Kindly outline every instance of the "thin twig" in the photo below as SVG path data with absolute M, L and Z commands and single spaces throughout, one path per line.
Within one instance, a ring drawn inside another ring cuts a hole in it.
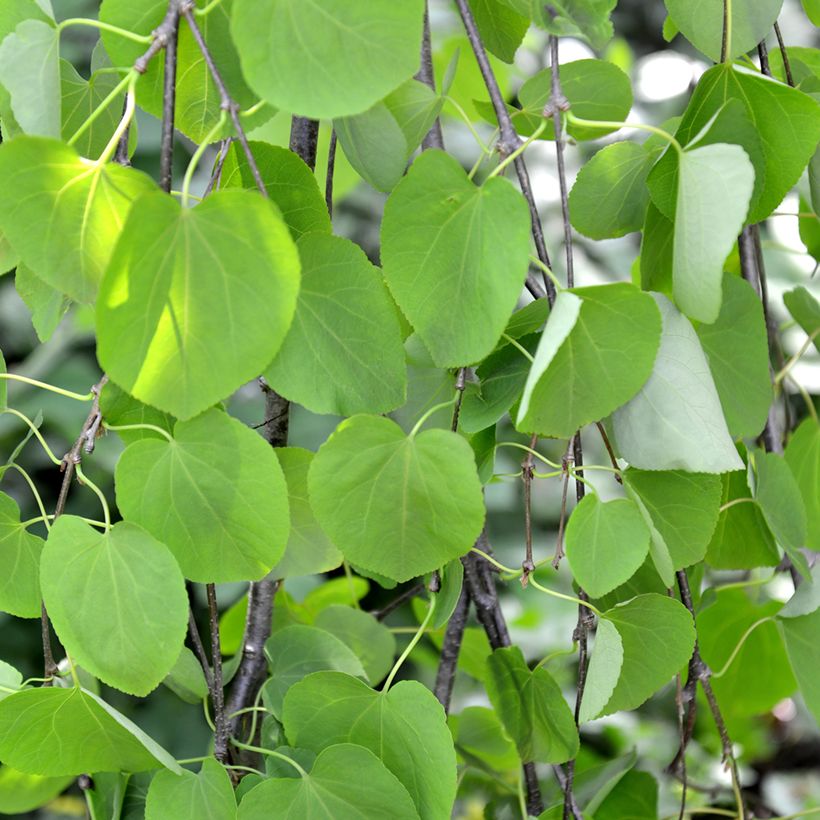
M 618 464 L 617 459 L 605 429 L 601 422 L 596 422 L 596 426 L 600 434 L 608 454 L 613 468 L 617 471 L 615 474 L 615 479 L 619 484 L 623 483 L 620 466 Z
M 194 616 L 192 608 L 189 605 L 189 621 L 188 632 L 190 641 L 193 647 L 194 652 L 200 664 L 208 687 L 209 692 L 212 691 L 213 683 L 213 678 L 211 669 L 203 643 Z
M 225 709 L 218 608 L 214 584 L 208 582 L 206 589 L 208 604 L 210 632 L 211 637 L 212 685 L 211 693 L 214 712 L 215 735 L 214 740 L 214 755 L 219 762 L 224 764 L 228 762 L 228 755 L 229 733 Z
M 521 141 L 514 128 L 477 27 L 474 17 L 467 0 L 456 0 L 457 6 L 487 89 L 498 121 L 500 132 L 499 150 L 503 156 L 509 155 L 519 147 Z M 543 230 L 534 197 L 524 157 L 519 154 L 514 163 L 521 190 L 527 202 L 530 211 L 532 232 L 539 260 L 549 268 L 552 268 L 544 237 Z M 555 289 L 553 284 L 545 275 L 544 284 L 546 294 L 551 306 L 555 298 Z
M 461 409 L 466 382 L 467 368 L 463 367 L 458 370 L 455 382 L 455 389 L 457 392 L 451 424 L 451 431 L 457 433 Z
M 453 689 L 458 659 L 469 612 L 470 600 L 468 588 L 465 583 L 462 588 L 457 604 L 447 624 L 441 651 L 434 689 L 434 694 L 448 714 Z
M 419 70 L 415 76 L 415 79 L 427 85 L 432 91 L 436 91 L 432 57 L 429 17 L 429 4 L 425 1 L 425 6 L 420 66 Z M 437 117 L 433 125 L 422 141 L 422 150 L 433 148 L 444 150 L 444 144 L 440 118 Z
M 725 63 L 727 59 L 729 46 L 729 35 L 731 23 L 729 17 L 729 4 L 728 0 L 723 0 L 723 15 L 722 34 L 720 60 L 721 63 Z
M 534 467 L 534 449 L 537 444 L 538 436 L 534 434 L 531 438 L 529 446 L 530 450 L 526 455 L 522 463 L 522 478 L 524 490 L 525 545 L 525 557 L 522 563 L 522 574 L 520 580 L 522 587 L 527 588 L 530 574 L 536 569 L 533 559 L 532 538 L 531 495 Z
M 562 493 L 558 531 L 556 542 L 556 548 L 552 562 L 553 568 L 557 570 L 565 554 L 563 546 L 564 533 L 566 524 L 567 512 L 567 501 L 569 480 L 572 469 L 574 457 L 573 451 L 575 436 L 572 436 L 569 441 L 565 452 L 562 459 Z
M 336 129 L 332 128 L 329 142 L 326 172 L 325 191 L 325 200 L 329 215 L 332 220 L 333 212 L 333 192 L 336 154 L 338 139 Z
M 789 59 L 787 51 L 778 22 L 776 20 L 774 24 L 774 29 L 784 65 L 785 73 L 788 85 L 795 88 L 795 84 L 792 73 Z
M 246 136 L 239 114 L 239 106 L 232 98 L 204 38 L 193 13 L 195 6 L 191 0 L 182 0 L 179 9 L 181 16 L 185 18 L 220 95 L 221 108 L 229 113 L 238 139 L 247 159 L 249 167 L 259 190 L 263 196 L 268 197 L 266 189 Z
M 218 189 L 221 184 L 221 178 L 228 151 L 233 140 L 226 137 L 220 144 L 219 150 L 212 174 L 203 194 L 203 199 L 211 194 L 213 190 Z
M 423 582 L 419 582 L 405 590 L 395 598 L 379 610 L 373 611 L 370 614 L 374 616 L 377 620 L 382 621 L 389 615 L 410 600 L 420 594 L 425 590 L 425 586 Z
M 176 0 L 170 0 L 168 27 L 165 43 L 163 110 L 161 132 L 160 159 L 160 186 L 166 193 L 170 192 L 172 185 L 174 138 L 175 107 L 179 16 L 179 8 Z

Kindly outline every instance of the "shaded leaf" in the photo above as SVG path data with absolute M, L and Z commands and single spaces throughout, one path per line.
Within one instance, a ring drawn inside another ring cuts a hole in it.
M 198 774 L 185 770 L 179 774 L 166 770 L 160 771 L 154 776 L 147 794 L 145 809 L 145 820 L 213 820 L 233 820 L 236 816 L 236 804 L 233 787 L 227 770 L 213 758 L 207 758 L 202 764 Z
M 807 418 L 800 425 L 790 439 L 785 451 L 785 459 L 793 474 L 800 489 L 805 508 L 807 525 L 806 534 L 806 546 L 814 550 L 820 550 L 820 428 L 814 419 Z
M 42 538 L 28 532 L 21 522 L 19 507 L 12 498 L 4 493 L 0 493 L 0 583 L 0 610 L 22 618 L 39 618 L 41 601 L 39 572 L 40 558 L 44 543 Z M 5 371 L 0 358 L 0 373 Z M 0 384 L 5 388 L 6 380 L 0 380 Z M 0 404 L 4 404 L 4 396 L 0 395 Z

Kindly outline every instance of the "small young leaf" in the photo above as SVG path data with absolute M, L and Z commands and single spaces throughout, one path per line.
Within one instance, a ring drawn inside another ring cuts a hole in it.
M 328 119 L 360 113 L 387 95 L 418 70 L 424 11 L 424 0 L 404 0 L 400 4 L 389 0 L 325 0 L 321 5 L 300 0 L 281 0 L 261 6 L 254 0 L 235 0 L 232 18 L 231 31 L 241 58 L 243 73 L 256 92 L 274 106 L 288 112 L 318 119 Z M 315 63 L 321 54 L 321 70 L 306 70 L 305 66 Z
M 800 488 L 805 507 L 807 523 L 806 538 L 806 546 L 814 550 L 820 550 L 820 426 L 810 417 L 802 422 L 789 441 L 785 451 L 785 458 Z
M 41 553 L 43 548 L 43 539 L 28 532 L 20 520 L 20 511 L 15 501 L 4 493 L 0 493 L 0 610 L 21 618 L 40 618 L 41 600 L 39 570 Z M 5 372 L 1 354 L 0 355 L 0 372 Z M 4 396 L 0 393 L 0 407 L 4 404 Z M 1 390 L 5 388 L 5 380 L 0 380 Z
M 649 470 L 677 470 L 715 473 L 738 469 L 743 466 L 726 427 L 715 386 L 704 354 L 691 324 L 664 296 L 653 294 L 663 319 L 663 332 L 652 374 L 642 389 L 629 403 L 615 411 L 612 417 L 612 425 L 620 455 L 634 467 Z
M 516 744 L 521 760 L 525 762 L 562 763 L 575 757 L 580 745 L 572 714 L 558 686 L 545 668 L 530 671 L 520 648 L 515 645 L 494 650 L 487 660 L 488 674 L 486 682 L 489 697 L 507 732 Z
M 172 551 L 187 578 L 205 583 L 261 579 L 282 556 L 289 528 L 286 481 L 273 450 L 258 434 L 219 410 L 213 409 L 190 421 L 176 423 L 173 441 L 153 438 L 135 442 L 121 456 L 115 472 L 117 503 L 124 517 L 144 527 Z
M 308 478 L 311 505 L 321 525 L 349 561 L 400 582 L 437 568 L 469 551 L 481 531 L 484 518 L 484 505 L 472 449 L 462 437 L 445 430 L 428 430 L 409 439 L 391 420 L 370 416 L 357 416 L 342 423 L 319 450 L 311 466 Z
M 516 424 L 519 430 L 557 437 L 570 437 L 581 426 L 604 417 L 636 395 L 650 376 L 661 336 L 660 315 L 651 297 L 630 284 L 620 283 L 577 289 L 559 294 L 540 342 L 523 394 Z
M 362 412 L 383 413 L 394 409 L 404 402 L 406 388 L 405 359 L 398 316 L 379 270 L 371 264 L 359 246 L 344 238 L 315 233 L 301 238 L 297 244 L 302 268 L 302 280 L 293 323 L 279 351 L 264 373 L 269 385 L 279 393 L 315 412 L 349 416 Z
M 627 581 L 643 563 L 649 551 L 650 533 L 635 502 L 625 498 L 602 503 L 596 493 L 585 496 L 571 515 L 566 530 L 566 554 L 575 580 L 593 598 L 599 598 Z
M 145 820 L 152 820 L 221 820 L 233 820 L 236 816 L 236 804 L 233 787 L 227 770 L 213 758 L 207 758 L 202 764 L 198 774 L 185 770 L 180 774 L 165 770 L 160 771 L 154 776 L 148 791 L 145 807 Z
M 173 757 L 123 715 L 92 693 L 79 688 L 50 687 L 23 690 L 0 701 L 0 757 L 6 764 L 26 773 L 49 776 L 76 775 L 89 772 L 119 771 L 136 772 L 165 767 L 176 773 L 182 771 Z M 25 733 L 15 730 L 24 718 L 27 728 Z
M 83 159 L 71 148 L 59 142 L 38 137 L 19 137 L 0 146 L 0 176 L 4 180 L 7 195 L 0 199 L 0 228 L 23 260 L 38 276 L 57 290 L 81 302 L 92 302 L 134 199 L 157 188 L 147 175 L 133 169 L 110 163 L 98 165 Z M 43 230 L 32 230 L 32 226 L 43 226 Z
M 528 265 L 530 218 L 524 199 L 506 179 L 494 177 L 480 187 L 475 186 L 455 159 L 439 151 L 425 151 L 415 162 L 387 201 L 382 227 L 382 257 L 385 278 L 398 305 L 419 334 L 438 366 L 446 367 L 463 365 L 478 361 L 491 352 L 504 329 L 522 287 Z
M 41 559 L 41 581 L 44 601 L 57 634 L 71 656 L 90 672 L 106 683 L 134 695 L 145 696 L 157 686 L 172 668 L 182 648 L 188 621 L 188 603 L 183 579 L 176 562 L 166 547 L 133 523 L 120 522 L 104 533 L 98 532 L 79 518 L 64 514 L 52 526 Z
M 271 815 L 272 806 L 281 817 L 308 818 L 319 820 L 359 820 L 365 818 L 376 820 L 418 820 L 419 815 L 407 790 L 373 752 L 363 746 L 350 743 L 338 743 L 319 751 L 310 773 L 302 777 L 281 777 L 265 780 L 245 795 L 239 807 L 238 820 L 267 820 Z
M 143 197 L 133 209 L 106 273 L 97 307 L 98 358 L 113 381 L 141 400 L 183 419 L 190 419 L 256 376 L 270 362 L 286 336 L 296 305 L 299 276 L 298 252 L 274 205 L 246 191 L 218 191 L 193 209 L 184 209 L 164 193 Z
M 431 692 L 417 681 L 402 681 L 395 684 L 386 692 L 376 692 L 356 678 L 336 672 L 317 672 L 291 687 L 285 699 L 283 721 L 290 744 L 318 751 L 337 743 L 354 743 L 373 751 L 407 789 L 422 820 L 437 820 L 451 813 L 456 792 L 456 761 L 452 736 L 447 726 L 444 711 Z

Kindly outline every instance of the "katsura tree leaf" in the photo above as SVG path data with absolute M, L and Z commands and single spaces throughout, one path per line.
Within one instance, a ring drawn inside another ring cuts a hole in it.
M 783 294 L 783 301 L 790 313 L 807 335 L 814 336 L 814 346 L 820 353 L 820 304 L 807 288 L 800 286 Z
M 448 721 L 453 732 L 456 747 L 460 755 L 467 760 L 473 758 L 490 767 L 495 772 L 516 770 L 521 763 L 516 747 L 507 734 L 496 712 L 492 709 L 479 706 L 467 706 L 456 715 L 450 715 Z
M 188 647 L 183 646 L 178 658 L 166 677 L 162 682 L 181 699 L 188 703 L 201 704 L 203 699 L 208 697 L 208 686 L 200 663 Z
M 820 610 L 798 617 L 778 620 L 783 635 L 789 659 L 803 697 L 816 722 L 820 723 L 820 648 L 817 641 L 817 633 L 820 626 Z
M 21 263 L 16 266 L 15 277 L 15 287 L 20 297 L 31 312 L 32 323 L 38 338 L 42 342 L 47 341 L 52 335 L 70 307 L 71 301 L 68 297 L 36 275 L 27 265 Z
M 176 562 L 165 546 L 139 527 L 127 522 L 116 523 L 108 532 L 98 532 L 79 518 L 64 514 L 52 526 L 41 559 L 41 580 L 43 597 L 56 632 L 69 654 L 87 670 L 106 683 L 133 695 L 145 696 L 157 686 L 172 668 L 182 648 L 188 621 L 188 602 L 183 577 Z
M 472 451 L 465 439 L 446 430 L 429 430 L 408 438 L 394 422 L 381 417 L 357 416 L 342 423 L 318 451 L 308 474 L 309 499 L 319 523 L 350 562 L 401 582 L 437 568 L 469 551 L 481 531 L 484 519 L 484 503 Z
M 237 811 L 233 788 L 227 769 L 213 758 L 207 758 L 202 764 L 198 774 L 185 770 L 179 774 L 166 770 L 159 771 L 152 780 L 147 795 L 145 806 L 145 820 L 230 820 L 234 820 Z
M 802 5 L 806 14 L 815 26 L 820 26 L 820 2 L 817 0 L 802 0 Z
M 597 714 L 587 713 L 587 720 L 619 711 L 635 709 L 671 680 L 687 663 L 694 649 L 695 631 L 691 615 L 683 605 L 674 599 L 658 594 L 646 594 L 606 611 L 603 617 L 614 625 L 622 642 L 623 660 L 619 675 L 611 696 Z M 612 643 L 605 647 L 607 655 L 612 652 Z M 593 663 L 597 650 L 593 650 Z
M 671 298 L 673 294 L 672 279 L 674 235 L 674 222 L 669 219 L 650 201 L 647 208 L 641 243 L 641 253 L 638 261 L 639 267 L 641 289 L 659 292 Z
M 100 395 L 100 406 L 102 414 L 107 423 L 113 426 L 136 425 L 148 424 L 172 434 L 176 420 L 173 416 L 142 403 L 109 381 L 104 387 Z M 147 438 L 163 438 L 162 433 L 152 429 L 117 430 L 117 433 L 126 445 Z
M 785 451 L 785 459 L 796 480 L 801 492 L 806 514 L 806 546 L 814 550 L 820 550 L 820 426 L 811 418 L 807 418 L 800 425 L 790 439 Z
M 19 137 L 0 146 L 0 175 L 3 179 L 7 195 L 0 199 L 0 228 L 23 260 L 38 276 L 57 290 L 81 302 L 92 302 L 134 199 L 157 188 L 152 180 L 141 172 L 115 164 L 99 164 L 83 159 L 71 148 L 60 142 L 39 137 Z
M 611 698 L 620 677 L 624 656 L 623 642 L 617 628 L 611 621 L 603 618 L 598 622 L 579 714 L 580 723 L 587 722 L 596 718 L 602 711 Z
M 616 0 L 559 0 L 550 4 L 549 8 L 539 0 L 530 0 L 534 21 L 558 36 L 577 36 L 586 41 L 596 50 L 602 49 L 613 36 L 613 27 L 609 17 L 616 4 Z M 557 12 L 557 17 L 553 15 L 553 11 Z
M 719 476 L 678 471 L 645 471 L 631 468 L 623 473 L 623 477 L 627 490 L 637 496 L 650 516 L 652 537 L 667 549 L 675 570 L 679 570 L 703 560 L 708 545 L 717 524 L 722 494 L 721 480 Z
M 773 619 L 755 626 L 758 621 L 772 617 L 782 606 L 780 602 L 770 600 L 757 606 L 743 589 L 717 590 L 715 602 L 701 610 L 697 616 L 697 631 L 700 650 L 704 661 L 714 673 L 723 672 L 720 676 L 713 674 L 711 681 L 715 695 L 724 710 L 734 715 L 753 715 L 768 712 L 776 703 L 795 692 L 796 682 L 789 664 L 782 638 Z M 734 653 L 732 663 L 726 665 Z
M 737 145 L 715 144 L 683 151 L 679 156 L 679 160 L 673 256 L 673 292 L 678 307 L 691 318 L 710 324 L 718 318 L 722 298 L 723 264 L 735 243 L 745 221 L 754 183 L 754 169 L 744 150 Z
M 10 245 L 5 235 L 0 232 L 0 274 L 9 272 L 17 266 L 19 262 L 19 256 Z M 0 86 L 0 91 L 3 89 Z
M 747 217 L 749 223 L 761 222 L 774 210 L 797 181 L 814 153 L 820 136 L 820 105 L 806 93 L 738 65 L 717 65 L 703 74 L 695 90 L 676 134 L 678 141 L 684 144 L 695 138 L 730 99 L 740 101 L 753 128 L 744 125 L 738 132 L 737 140 L 757 167 L 757 173 L 762 174 L 765 185 L 758 200 L 753 202 Z M 726 125 L 730 131 L 735 119 L 730 118 Z
M 9 495 L 0 492 L 0 610 L 21 618 L 39 618 L 41 598 L 39 572 L 40 558 L 44 543 L 42 538 L 28 532 L 21 522 L 19 507 Z M 0 406 L 5 404 L 4 396 L 0 395 Z M 0 373 L 5 371 L 0 360 Z M 5 385 L 5 379 L 0 384 Z
M 175 127 L 196 142 L 202 141 L 217 124 L 222 113 L 220 95 L 188 25 L 184 21 L 179 27 L 177 57 Z M 233 0 L 226 0 L 203 16 L 197 17 L 197 22 L 233 100 L 246 109 L 258 101 L 243 78 L 236 47 L 232 41 L 229 28 Z M 161 0 L 104 0 L 100 8 L 100 19 L 104 22 L 147 36 L 160 25 L 167 11 L 167 3 Z M 164 59 L 153 59 L 137 85 L 137 101 L 146 111 L 158 117 L 162 114 L 164 75 Z M 112 32 L 102 31 L 102 41 L 115 66 L 131 66 L 144 52 L 146 47 Z M 247 128 L 270 117 L 273 112 L 268 106 L 254 119 L 243 118 L 243 126 Z M 201 8 L 207 5 L 207 0 L 196 0 L 195 5 Z M 227 126 L 222 136 L 231 134 L 231 126 Z
M 645 771 L 632 770 L 625 773 L 621 779 L 617 781 L 608 795 L 595 810 L 595 820 L 655 820 L 658 816 L 658 784 L 653 775 Z
M 6 765 L 0 765 L 0 813 L 10 815 L 23 814 L 45 805 L 62 793 L 69 784 L 73 781 L 74 777 L 44 777 L 20 772 Z
M 311 170 L 297 154 L 283 147 L 258 141 L 250 141 L 249 145 L 267 193 L 278 208 L 294 239 L 298 240 L 302 235 L 311 232 L 331 233 L 331 223 L 326 204 Z M 222 170 L 221 187 L 258 190 L 244 151 L 235 142 L 228 150 Z
M 60 95 L 59 32 L 53 23 L 35 19 L 21 21 L 0 43 L 0 82 L 10 97 L 10 103 L 17 125 L 26 133 L 39 136 L 59 138 L 61 132 L 60 117 Z
M 648 150 L 637 142 L 623 141 L 605 147 L 598 152 L 580 170 L 570 193 L 569 204 L 572 224 L 579 232 L 592 239 L 614 238 L 642 229 L 649 200 L 649 193 L 645 182 L 657 157 L 657 152 Z
M 491 702 L 509 735 L 516 744 L 521 760 L 525 762 L 562 763 L 575 757 L 580 746 L 573 716 L 558 686 L 546 669 L 540 667 L 532 672 L 528 667 L 521 649 L 516 645 L 497 649 L 488 657 L 486 685 Z
M 241 58 L 243 72 L 250 86 L 269 103 L 288 112 L 318 119 L 352 115 L 364 111 L 412 76 L 418 69 L 424 11 L 423 0 L 409 0 L 399 3 L 388 0 L 323 0 L 322 4 L 300 0 L 274 0 L 261 7 L 253 0 L 235 0 L 231 31 Z
M 581 426 L 604 417 L 634 397 L 650 376 L 661 336 L 660 315 L 651 297 L 630 284 L 618 283 L 564 291 L 559 294 L 540 341 L 524 390 L 516 422 L 518 430 L 556 437 L 570 437 Z
M 242 191 L 218 191 L 193 209 L 183 209 L 170 197 L 160 193 L 142 198 L 132 211 L 109 265 L 97 305 L 98 358 L 112 380 L 137 398 L 183 419 L 190 419 L 258 375 L 276 354 L 289 328 L 296 305 L 299 277 L 298 252 L 275 206 L 254 193 Z
M 405 356 L 397 312 L 379 270 L 371 263 L 358 245 L 341 237 L 314 233 L 302 237 L 297 244 L 302 267 L 302 279 L 293 323 L 278 352 L 264 374 L 270 386 L 279 393 L 315 412 L 349 416 L 364 412 L 385 413 L 404 403 L 406 389 Z
M 744 471 L 734 471 L 722 476 L 722 490 L 721 507 L 743 498 L 747 500 L 725 508 L 719 515 L 715 530 L 706 552 L 706 561 L 713 567 L 721 569 L 748 569 L 764 566 L 775 566 L 781 559 L 761 509 L 751 496 Z
M 322 610 L 314 621 L 314 625 L 332 634 L 348 647 L 359 659 L 370 683 L 375 685 L 382 681 L 391 669 L 396 651 L 396 640 L 389 628 L 365 611 L 348 606 L 332 605 Z M 448 574 L 452 565 L 461 566 L 460 562 L 456 561 L 447 565 Z M 437 610 L 440 604 L 442 592 L 440 592 L 437 601 Z
M 451 813 L 456 792 L 456 761 L 452 737 L 446 723 L 444 711 L 432 693 L 417 681 L 399 681 L 386 692 L 375 692 L 359 679 L 336 672 L 317 672 L 290 688 L 285 700 L 283 721 L 290 744 L 318 752 L 336 743 L 354 743 L 373 751 L 407 789 L 422 820 L 436 820 Z
M 295 447 L 288 447 L 275 450 L 287 484 L 290 519 L 290 529 L 284 554 L 269 572 L 270 577 L 277 579 L 322 573 L 336 568 L 342 564 L 343 557 L 321 528 L 315 517 L 310 504 L 307 477 L 314 455 L 311 451 Z
M 175 772 L 182 771 L 173 757 L 128 719 L 97 696 L 83 689 L 51 687 L 22 690 L 0 701 L 0 757 L 7 765 L 25 773 L 49 776 L 65 776 L 93 772 L 117 771 L 136 772 L 165 767 Z
M 118 460 L 115 476 L 118 507 L 125 518 L 142 526 L 168 546 L 179 563 L 186 578 L 206 583 L 261 579 L 282 556 L 289 528 L 287 486 L 274 451 L 257 433 L 219 410 L 212 409 L 192 420 L 176 424 L 173 440 L 147 439 L 131 444 Z
M 505 0 L 469 0 L 469 5 L 485 47 L 493 54 L 506 63 L 513 63 L 516 52 L 522 42 L 530 24 L 529 16 L 520 14 L 513 10 Z
M 612 426 L 620 456 L 638 469 L 715 473 L 738 469 L 743 467 L 725 423 L 713 379 L 705 356 L 690 322 L 661 294 L 653 294 L 662 316 L 663 326 L 660 345 L 651 376 L 635 398 L 615 411 L 612 417 Z
M 801 547 L 805 546 L 807 534 L 807 517 L 802 498 L 801 489 L 792 471 L 782 455 L 757 450 L 752 453 L 756 484 L 755 489 L 755 498 L 771 531 L 794 565 L 806 578 L 810 577 L 805 557 L 799 551 Z
M 670 16 L 681 33 L 697 48 L 715 62 L 721 60 L 724 6 L 721 0 L 709 0 L 696 4 L 683 0 L 664 0 Z M 784 0 L 737 0 L 730 5 L 731 51 L 726 57 L 730 60 L 752 50 L 771 30 L 779 15 Z
M 567 558 L 576 582 L 593 598 L 599 598 L 627 581 L 643 563 L 648 553 L 650 544 L 650 532 L 637 505 L 631 499 L 623 498 L 603 503 L 595 492 L 585 496 L 570 516 L 565 533 Z
M 583 119 L 621 122 L 625 120 L 631 108 L 633 99 L 631 84 L 627 75 L 613 63 L 604 60 L 588 59 L 565 63 L 560 66 L 560 76 L 562 92 L 569 101 L 576 116 Z M 518 94 L 521 111 L 512 110 L 514 126 L 523 134 L 531 134 L 543 121 L 543 111 L 550 99 L 552 75 L 551 69 L 547 68 L 534 75 L 524 82 Z M 567 123 L 567 132 L 577 140 L 599 139 L 608 133 L 607 129 Z M 541 139 L 554 139 L 554 123 L 550 119 Z
M 811 569 L 811 580 L 807 583 L 800 583 L 792 596 L 784 605 L 778 613 L 778 618 L 794 618 L 809 614 L 820 608 L 820 572 L 820 564 L 815 564 Z
M 437 366 L 459 366 L 480 360 L 492 351 L 512 313 L 526 274 L 529 252 L 530 216 L 524 200 L 507 179 L 494 177 L 478 188 L 471 182 L 457 160 L 438 150 L 425 151 L 412 165 L 407 175 L 396 187 L 387 202 L 382 225 L 382 258 L 385 278 L 396 301 L 429 350 Z
M 711 324 L 696 324 L 695 329 L 709 364 L 730 434 L 734 437 L 753 437 L 758 435 L 765 425 L 772 396 L 769 368 L 768 340 L 761 301 L 751 286 L 741 278 L 724 273 L 723 280 L 723 299 L 717 320 Z
M 342 640 L 320 628 L 295 623 L 277 631 L 265 642 L 265 652 L 271 677 L 264 686 L 264 694 L 266 705 L 278 719 L 282 719 L 282 704 L 290 687 L 310 674 L 319 671 L 332 670 L 365 679 L 367 675 L 358 657 Z
M 320 751 L 310 772 L 300 777 L 283 777 L 267 779 L 247 793 L 240 804 L 238 815 L 239 820 L 265 820 L 271 816 L 271 807 L 275 807 L 276 815 L 283 818 L 310 818 L 314 820 L 359 820 L 366 818 L 376 820 L 418 820 L 419 815 L 408 791 L 372 751 L 360 745 L 339 742 Z
M 814 258 L 816 262 L 820 259 L 820 219 L 815 213 L 811 213 L 812 207 L 801 195 L 798 200 L 799 204 L 799 214 L 798 219 L 800 239 L 806 247 L 807 252 Z M 815 339 L 815 344 L 819 344 Z

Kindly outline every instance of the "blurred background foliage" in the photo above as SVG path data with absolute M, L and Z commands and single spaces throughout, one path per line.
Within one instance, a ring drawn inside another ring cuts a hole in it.
M 741 660 L 715 687 L 744 765 L 743 777 L 764 804 L 783 814 L 820 806 L 820 733 L 800 701 L 790 696 L 794 689 L 788 664 L 776 655 L 761 628 L 749 643 Z M 667 44 L 661 35 L 666 12 L 662 0 L 620 0 L 613 16 L 616 34 L 603 56 L 631 75 L 635 98 L 630 120 L 659 124 L 680 114 L 706 63 L 680 36 Z M 84 393 L 101 375 L 94 354 L 93 318 L 88 308 L 70 308 L 49 339 L 41 345 L 33 328 L 29 310 L 15 292 L 12 272 L 0 277 L 0 344 L 11 370 Z M 661 781 L 659 816 L 676 815 L 681 789 L 663 770 L 675 755 L 678 739 L 673 685 L 636 712 L 620 713 L 583 727 L 579 784 L 602 763 L 637 751 L 642 764 Z M 107 688 L 104 696 L 180 759 L 200 755 L 211 737 L 200 707 L 184 703 L 162 686 L 148 698 L 137 699 Z M 526 594 L 514 580 L 501 593 L 513 640 L 531 661 L 571 649 L 577 610 L 571 605 L 543 595 Z M 501 563 L 516 566 L 523 556 L 523 515 L 520 461 L 514 449 L 499 450 L 495 470 L 499 477 L 486 488 L 489 538 Z M 474 120 L 474 128 L 486 143 L 493 129 L 476 114 L 473 102 L 487 96 L 453 7 L 445 0 L 430 0 L 437 83 L 458 50 L 458 69 L 451 93 Z M 496 756 L 468 770 L 456 816 L 499 818 L 514 816 L 516 759 L 513 747 L 499 733 Z M 796 217 L 774 215 L 763 229 L 770 307 L 779 324 L 788 321 L 781 293 L 805 281 L 816 265 L 800 239 Z M 334 231 L 357 241 L 377 263 L 380 218 L 386 196 L 361 181 L 345 159 L 340 146 L 336 164 Z M 699 624 L 714 642 L 737 639 L 771 599 L 785 600 L 793 592 L 789 578 L 781 575 L 763 586 L 721 594 L 707 623 Z M 14 382 L 9 387 L 10 403 L 32 418 L 42 414 L 42 432 L 56 454 L 67 451 L 81 426 L 88 408 Z M 639 234 L 594 243 L 576 234 L 576 280 L 581 286 L 628 278 L 639 249 Z M 527 160 L 557 274 L 562 277 L 560 205 L 553 142 L 537 141 L 528 148 Z M 700 709 L 696 734 L 687 759 L 691 781 L 707 790 L 690 792 L 690 809 L 724 791 L 730 806 L 729 776 L 720 765 L 719 741 L 707 709 Z M 483 632 L 472 626 L 466 636 L 453 701 L 454 722 L 482 717 L 473 709 L 487 704 L 480 678 L 488 648 Z M 41 673 L 40 623 L 0 614 L 0 655 L 30 677 Z M 510 101 L 523 81 L 548 64 L 545 32 L 531 29 L 512 66 L 493 58 L 494 68 Z M 532 492 L 536 557 L 553 554 L 560 508 L 560 482 L 536 481 Z M 316 450 L 339 421 L 292 406 L 290 444 Z M 113 469 L 123 444 L 111 434 L 101 441 L 83 467 L 114 503 Z M 28 444 L 19 462 L 33 475 L 48 508 L 53 508 L 62 477 L 38 447 Z M 443 125 L 447 148 L 470 168 L 479 154 L 474 137 L 454 107 L 445 105 Z M 243 623 L 242 584 L 220 586 L 219 599 L 224 611 L 223 644 L 228 654 L 240 644 Z M 139 110 L 134 166 L 156 176 L 160 135 L 159 121 Z M 74 26 L 62 35 L 62 56 L 87 78 L 98 32 Z M 817 30 L 810 26 L 797 0 L 786 0 L 780 22 L 787 44 L 818 46 Z M 263 422 L 264 401 L 257 384 L 251 382 L 231 399 L 230 412 L 250 425 Z M 433 684 L 441 633 L 422 642 L 403 672 Z M 76 787 L 31 817 L 47 820 L 85 816 L 85 803 Z M 570 185 L 578 170 L 601 146 L 628 136 L 620 132 L 601 140 L 569 147 L 567 157 Z M 795 368 L 794 376 L 815 398 L 820 392 L 820 359 L 812 349 Z M 20 420 L 0 415 L 0 463 L 6 459 L 25 434 Z M 573 701 L 577 668 L 575 655 L 548 661 L 550 671 Z M 52 0 L 57 19 L 98 16 L 96 0 Z M 8 471 L 2 487 L 20 503 L 24 519 L 36 515 L 31 494 L 16 472 Z M 287 146 L 289 120 L 281 113 L 250 136 Z M 72 513 L 98 518 L 98 501 L 92 493 L 75 486 L 68 506 Z M 375 611 L 400 593 L 362 582 L 362 608 Z M 406 637 L 400 629 L 416 624 L 420 609 L 409 604 L 388 618 L 401 643 Z M 179 136 L 174 159 L 174 188 L 178 188 L 194 144 Z M 771 576 L 771 568 L 744 573 L 710 573 L 703 586 Z M 287 592 L 298 602 L 327 579 L 312 577 L 287 581 Z M 561 62 L 594 56 L 583 42 L 562 39 Z M 587 475 L 605 500 L 621 491 L 608 474 Z M 330 126 L 322 124 L 316 175 L 323 187 Z M 596 436 L 584 441 L 588 463 L 607 463 Z M 325 603 L 350 602 L 346 584 L 329 586 Z M 541 572 L 552 587 L 570 592 L 568 573 Z M 805 338 L 797 329 L 784 334 L 785 355 L 794 353 Z M 191 192 L 200 193 L 209 179 L 211 162 L 203 161 Z M 524 440 L 508 424 L 500 423 L 498 441 Z M 559 442 L 542 442 L 544 454 L 559 462 L 562 455 Z M 799 209 L 797 195 L 790 195 L 778 211 L 794 215 Z M 417 392 L 429 376 L 420 369 L 410 375 Z M 740 607 L 746 620 L 739 626 L 731 617 Z

